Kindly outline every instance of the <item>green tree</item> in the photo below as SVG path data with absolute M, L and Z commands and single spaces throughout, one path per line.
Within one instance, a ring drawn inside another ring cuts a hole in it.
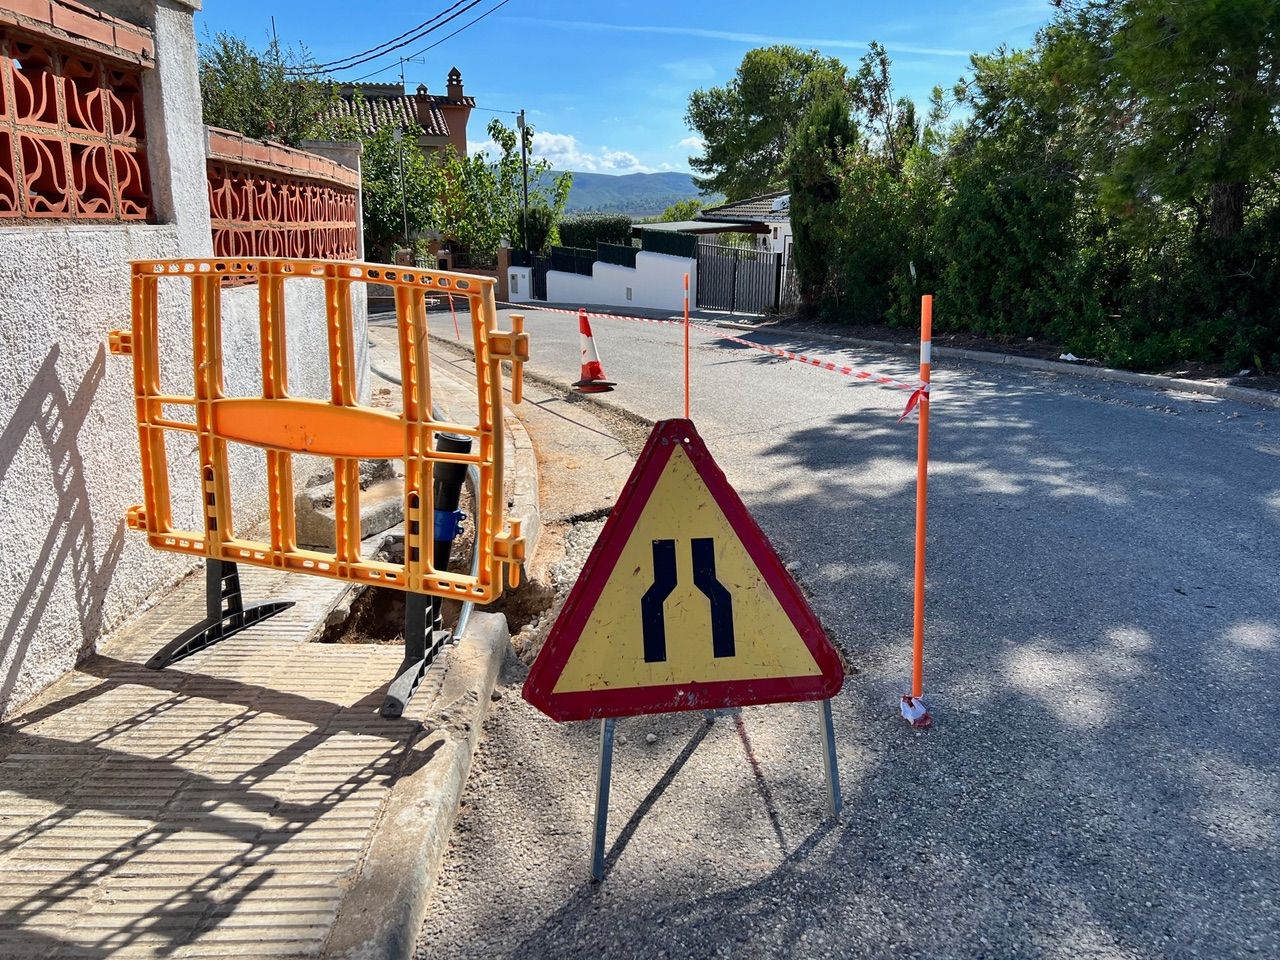
M 839 229 L 836 212 L 840 197 L 840 174 L 846 153 L 855 145 L 856 135 L 847 103 L 843 97 L 829 94 L 809 106 L 790 146 L 787 165 L 790 190 L 790 214 L 793 231 L 793 253 L 803 312 L 811 315 L 817 311 L 822 300 L 833 288 Z
M 894 175 L 901 175 L 908 152 L 916 145 L 921 133 L 914 105 L 909 99 L 895 97 L 891 80 L 891 62 L 883 46 L 874 40 L 859 63 L 859 67 L 849 87 L 856 120 L 863 132 L 868 149 L 875 151 Z
M 914 104 L 893 94 L 888 56 L 880 45 L 873 42 L 846 90 L 831 93 L 813 105 L 792 144 L 789 160 L 792 223 L 795 231 L 794 254 L 803 312 L 822 311 L 841 321 L 873 322 L 914 320 L 919 293 L 929 289 L 936 273 L 932 228 L 944 193 L 945 171 L 938 137 L 918 120 Z
M 402 132 L 397 128 L 383 127 L 364 139 L 361 161 L 362 179 L 363 224 L 366 254 L 389 263 L 396 247 L 425 232 L 442 229 L 442 221 L 439 197 L 446 188 L 436 167 L 428 165 L 416 144 L 422 130 L 414 126 Z
M 275 140 L 293 146 L 305 139 L 316 136 L 322 117 L 336 101 L 336 92 L 331 81 L 299 73 L 315 63 L 304 47 L 286 48 L 274 37 L 263 51 L 255 50 L 243 39 L 227 33 L 219 33 L 199 47 L 199 70 L 203 118 L 206 124 L 236 131 L 253 138 Z
M 1273 183 L 1280 164 L 1280 0 L 1074 0 L 1046 35 L 1046 45 L 1093 113 L 1093 144 L 1108 164 L 1103 173 L 1104 198 L 1114 206 L 1148 202 L 1168 203 L 1191 208 L 1201 228 L 1212 238 L 1229 240 L 1243 231 L 1250 205 L 1262 182 Z
M 1078 275 L 1080 230 L 1090 228 L 1092 207 L 1076 138 L 1075 109 L 1056 84 L 1054 74 L 1034 51 L 1012 52 L 1001 49 L 990 55 L 972 57 L 973 73 L 958 94 L 974 115 L 952 146 L 949 174 L 951 196 L 938 218 L 938 243 L 946 252 L 939 293 L 949 323 L 995 336 L 1039 336 L 1062 331 L 1064 318 L 1099 317 L 1093 286 Z
M 536 253 L 543 252 L 551 242 L 556 232 L 557 224 L 557 212 L 542 203 L 529 205 L 526 222 L 522 222 L 519 238 L 521 245 Z
M 431 168 L 440 186 L 438 220 L 444 237 L 474 252 L 493 252 L 504 237 L 516 241 L 521 237 L 523 198 L 523 179 L 518 132 L 493 119 L 487 131 L 498 152 L 494 160 L 481 151 L 461 158 L 454 150 L 441 151 L 432 157 Z M 572 173 L 565 172 L 551 178 L 551 166 L 546 160 L 529 163 L 529 207 L 547 207 L 553 224 L 561 218 L 572 184 Z M 523 130 L 527 149 L 532 149 L 533 127 L 527 125 Z
M 811 104 L 831 94 L 847 94 L 848 82 L 846 70 L 840 60 L 784 44 L 751 50 L 744 57 L 734 77 L 726 86 L 696 90 L 690 97 L 685 120 L 706 141 L 702 155 L 690 157 L 690 165 L 700 175 L 694 180 L 704 193 L 723 193 L 729 202 L 780 188 L 787 180 L 785 161 L 794 132 Z
M 657 219 L 660 222 L 669 222 L 691 220 L 695 219 L 705 206 L 704 202 L 698 197 L 682 200 L 672 204 L 664 209 Z

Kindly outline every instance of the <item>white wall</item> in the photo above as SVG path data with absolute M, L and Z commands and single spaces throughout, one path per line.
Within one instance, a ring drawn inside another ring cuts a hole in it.
M 696 260 L 643 251 L 637 254 L 635 269 L 598 261 L 594 263 L 592 276 L 550 270 L 547 275 L 547 299 L 553 302 L 579 303 L 672 310 L 682 310 L 684 294 L 683 280 L 686 273 L 690 276 L 690 304 L 696 304 Z
M 122 3 L 109 11 L 155 29 L 156 67 L 144 74 L 149 164 L 158 223 L 0 227 L 0 717 L 5 717 L 93 649 L 99 638 L 195 565 L 191 558 L 151 550 L 142 535 L 125 530 L 124 511 L 142 500 L 131 357 L 109 355 L 104 340 L 109 329 L 130 327 L 130 260 L 212 256 L 204 148 L 190 7 L 162 0 L 160 5 Z M 323 285 L 300 280 L 286 286 L 290 387 L 297 395 L 327 397 L 329 393 Z M 224 363 L 229 393 L 260 393 L 257 287 L 224 290 Z M 186 283 L 161 286 L 162 347 L 168 360 L 166 386 L 191 389 L 191 317 Z M 195 445 L 190 434 L 175 434 L 168 445 L 175 519 L 201 526 Z M 262 451 L 244 447 L 233 454 L 232 500 L 243 525 L 266 513 Z M 362 395 L 367 397 L 367 327 L 362 289 L 353 295 Z
M 793 233 L 790 220 L 770 223 L 770 251 L 785 254 L 787 242 Z M 774 238 L 775 231 L 777 235 Z
M 532 287 L 532 268 L 526 267 L 513 267 L 508 267 L 508 295 L 510 302 L 521 303 L 533 300 Z

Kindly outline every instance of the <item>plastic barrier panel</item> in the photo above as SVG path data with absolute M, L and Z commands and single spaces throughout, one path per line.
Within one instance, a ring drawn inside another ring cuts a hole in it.
M 529 341 L 516 317 L 509 332 L 495 329 L 494 279 L 366 263 L 258 258 L 235 259 L 139 261 L 132 265 L 132 331 L 111 331 L 111 352 L 132 355 L 145 503 L 128 509 L 129 527 L 146 532 L 151 545 L 158 549 L 482 603 L 502 594 L 504 566 L 514 587 L 525 551 L 518 520 L 504 524 L 501 363 L 513 363 L 513 399 L 518 402 Z M 478 409 L 477 426 L 435 421 L 432 412 L 425 296 L 433 292 L 468 298 L 472 322 Z M 394 288 L 403 389 L 402 415 L 358 404 L 356 354 L 350 305 L 352 283 L 380 283 Z M 475 577 L 433 566 L 433 465 L 439 462 L 474 464 L 480 472 L 480 495 L 474 509 L 479 565 Z M 303 283 L 322 283 L 325 289 L 331 393 L 329 402 L 289 397 L 287 380 L 285 287 Z M 405 481 L 405 557 L 403 565 L 361 557 L 359 459 L 388 458 L 403 460 Z M 223 384 L 221 298 L 224 278 L 256 277 L 259 294 L 262 397 L 226 397 Z M 295 528 L 292 454 L 313 454 L 334 459 L 336 548 L 332 554 L 298 548 Z M 170 283 L 190 285 L 195 394 L 184 396 L 162 393 L 158 303 L 160 288 Z M 240 537 L 234 521 L 227 456 L 228 441 L 265 449 L 270 543 Z M 166 437 L 171 430 L 196 435 L 199 444 L 204 530 L 175 529 L 171 518 Z M 436 451 L 436 436 L 444 432 L 475 438 L 470 454 Z M 194 422 L 183 422 L 165 414 L 165 405 L 194 407 Z

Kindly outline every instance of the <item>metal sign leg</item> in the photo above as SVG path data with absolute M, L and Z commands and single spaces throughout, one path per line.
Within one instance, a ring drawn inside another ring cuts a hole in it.
M 827 699 L 820 702 L 822 725 L 822 736 L 824 767 L 827 785 L 829 811 L 832 818 L 838 818 L 842 809 L 842 803 L 837 762 L 831 700 Z
M 604 878 L 604 849 L 606 833 L 615 719 L 608 718 L 601 721 L 595 815 L 593 829 L 592 854 L 592 880 L 599 882 Z

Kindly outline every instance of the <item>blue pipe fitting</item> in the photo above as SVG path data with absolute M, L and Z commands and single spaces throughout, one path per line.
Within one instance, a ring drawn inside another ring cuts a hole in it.
M 436 509 L 434 513 L 434 539 L 439 542 L 452 541 L 456 538 L 460 530 L 461 522 L 466 519 L 466 514 L 459 510 L 442 510 Z

